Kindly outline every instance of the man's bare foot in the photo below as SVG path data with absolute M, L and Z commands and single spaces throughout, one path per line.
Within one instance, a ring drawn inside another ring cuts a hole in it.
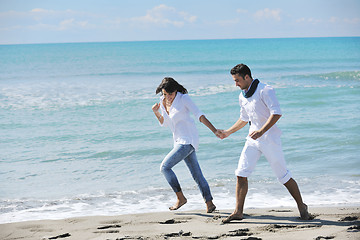
M 304 206 L 302 209 L 299 209 L 300 214 L 300 218 L 303 220 L 312 220 L 313 218 L 313 217 L 310 213 L 309 215 L 308 208 L 308 207 L 305 203 Z
M 180 201 L 179 199 L 176 204 L 173 206 L 168 208 L 171 210 L 176 210 L 180 208 L 182 206 L 187 203 L 187 199 L 185 197 L 185 199 Z
M 236 214 L 232 214 L 223 220 L 222 221 L 223 224 L 229 223 L 234 220 L 243 220 L 243 216 L 241 215 Z
M 211 206 L 207 206 L 207 213 L 211 213 L 215 211 L 216 207 L 213 203 Z

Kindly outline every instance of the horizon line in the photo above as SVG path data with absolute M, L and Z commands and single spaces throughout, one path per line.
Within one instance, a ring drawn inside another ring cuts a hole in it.
M 187 41 L 205 41 L 210 40 L 208 41 L 215 40 L 248 40 L 269 39 L 298 39 L 331 38 L 359 38 L 360 36 L 321 36 L 317 37 L 260 37 L 238 38 L 219 38 L 197 39 L 174 39 L 152 40 L 130 40 L 100 41 L 84 41 L 62 42 L 45 42 L 23 43 L 0 43 L 0 46 L 19 45 L 31 45 L 52 44 L 71 44 L 92 43 L 106 43 L 139 42 L 156 42 Z

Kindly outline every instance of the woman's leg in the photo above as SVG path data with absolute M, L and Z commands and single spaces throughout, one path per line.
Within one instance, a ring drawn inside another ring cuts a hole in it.
M 213 200 L 210 189 L 208 183 L 204 177 L 201 170 L 200 166 L 198 162 L 194 148 L 192 146 L 193 150 L 192 153 L 184 159 L 191 173 L 193 178 L 198 185 L 198 186 L 205 201 L 207 206 L 207 212 L 212 212 L 214 211 L 216 207 L 213 203 L 212 200 Z
M 168 208 L 171 210 L 176 210 L 180 208 L 182 206 L 187 203 L 187 200 L 184 195 L 182 191 L 180 189 L 180 191 L 175 193 L 177 197 L 177 202 L 172 206 Z
M 174 147 L 164 159 L 162 163 L 161 162 L 160 170 L 164 175 L 169 184 L 175 193 L 177 197 L 177 203 L 172 207 L 170 207 L 170 210 L 175 210 L 179 208 L 187 202 L 186 198 L 185 197 L 182 192 L 180 185 L 176 176 L 172 169 L 175 165 L 187 157 L 191 151 L 192 150 L 191 145 L 175 145 Z

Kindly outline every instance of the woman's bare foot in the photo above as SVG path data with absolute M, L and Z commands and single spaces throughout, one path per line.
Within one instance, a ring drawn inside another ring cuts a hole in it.
M 207 213 L 211 213 L 215 211 L 216 207 L 211 201 L 211 204 L 207 204 Z
M 173 206 L 168 208 L 171 210 L 176 210 L 180 208 L 182 206 L 187 203 L 187 199 L 185 198 L 181 200 L 178 199 L 177 203 Z
M 243 215 L 241 214 L 233 214 L 235 213 L 232 214 L 223 220 L 222 221 L 223 224 L 229 223 L 234 220 L 243 220 Z

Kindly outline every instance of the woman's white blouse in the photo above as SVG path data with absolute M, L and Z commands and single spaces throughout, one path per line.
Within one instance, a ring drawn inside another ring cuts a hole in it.
M 161 113 L 164 119 L 164 123 L 159 125 L 164 126 L 171 128 L 173 135 L 174 144 L 191 144 L 197 151 L 199 144 L 199 139 L 198 132 L 196 127 L 195 122 L 190 116 L 190 112 L 199 120 L 202 115 L 204 115 L 194 103 L 188 95 L 177 92 L 176 96 L 172 104 L 168 114 L 163 104 L 164 96 L 160 96 Z

